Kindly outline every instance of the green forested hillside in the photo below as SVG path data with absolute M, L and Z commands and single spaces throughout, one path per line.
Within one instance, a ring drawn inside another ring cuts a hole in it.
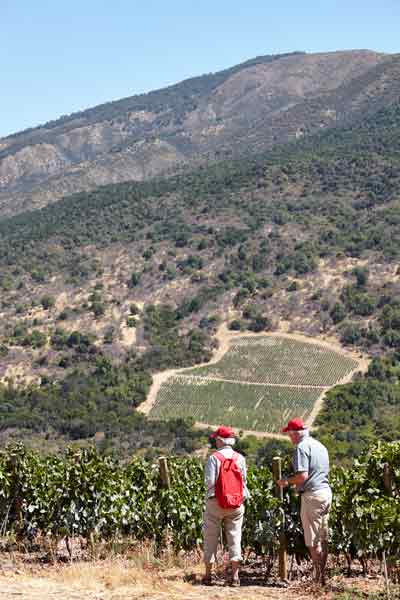
M 5 361 L 15 353 L 29 350 L 37 363 L 37 373 L 43 375 L 40 387 L 23 392 L 3 389 L 1 430 L 15 427 L 45 433 L 50 426 L 55 433 L 77 438 L 105 430 L 114 437 L 131 429 L 147 430 L 143 418 L 131 412 L 147 389 L 152 371 L 175 366 L 186 366 L 209 358 L 215 327 L 230 307 L 237 312 L 231 328 L 259 331 L 276 326 L 274 319 L 296 320 L 296 326 L 330 333 L 351 347 L 362 348 L 376 358 L 400 350 L 400 293 L 398 262 L 400 251 L 400 104 L 395 104 L 356 127 L 328 132 L 257 158 L 223 162 L 165 179 L 107 186 L 89 193 L 76 194 L 46 208 L 0 221 L 1 308 L 6 317 L 1 326 L 1 353 Z M 386 428 L 391 410 L 399 409 L 398 379 L 391 370 L 331 392 L 319 421 L 322 434 L 339 443 L 338 455 L 344 459 L 369 443 L 371 436 L 395 437 L 399 426 L 395 420 Z M 62 329 L 71 316 L 90 314 L 93 323 L 104 315 L 112 327 L 112 310 L 129 302 L 142 301 L 144 309 L 133 309 L 130 324 L 136 327 L 140 348 L 134 357 L 111 352 L 113 333 L 85 345 Z M 118 284 L 125 296 L 104 288 L 103 273 L 114 268 L 105 259 L 119 248 L 125 267 Z M 87 294 L 80 303 L 57 312 L 57 298 L 44 298 L 56 279 L 59 293 Z M 43 308 L 47 319 L 29 318 L 29 296 Z M 324 264 L 343 278 L 336 285 L 324 282 Z M 360 434 L 352 427 L 354 411 L 362 417 Z M 113 375 L 110 379 L 98 373 L 104 363 Z
M 156 242 L 166 239 L 188 245 L 193 242 L 193 237 L 204 235 L 222 247 L 244 242 L 266 223 L 312 225 L 309 238 L 316 244 L 315 253 L 321 253 L 323 244 L 332 252 L 338 250 L 357 254 L 365 250 L 382 250 L 386 253 L 397 253 L 396 229 L 398 214 L 400 143 L 400 105 L 395 105 L 356 128 L 332 131 L 265 156 L 241 161 L 228 161 L 168 179 L 160 179 L 145 183 L 119 184 L 69 197 L 50 207 L 0 222 L 1 243 L 0 258 L 3 265 L 20 264 L 28 266 L 36 260 L 61 261 L 56 267 L 63 265 L 62 252 L 92 244 L 106 246 L 116 241 L 127 242 L 140 239 Z M 207 221 L 212 217 L 224 221 L 228 214 L 241 220 L 240 233 L 233 232 L 229 239 L 207 227 Z M 60 245 L 54 257 L 49 256 L 48 243 Z M 391 240 L 379 233 L 391 230 Z

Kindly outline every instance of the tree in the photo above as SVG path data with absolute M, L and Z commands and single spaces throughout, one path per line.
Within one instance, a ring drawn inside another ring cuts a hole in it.
M 132 303 L 129 308 L 131 316 L 132 315 L 136 315 L 140 313 L 140 309 L 139 308 L 136 304 Z
M 352 272 L 352 273 L 356 278 L 357 283 L 357 287 L 361 288 L 365 287 L 368 281 L 369 274 L 369 270 L 365 267 L 355 267 Z
M 53 296 L 49 295 L 45 295 L 40 299 L 40 303 L 41 303 L 44 310 L 47 310 L 55 305 L 55 299 Z
M 329 313 L 332 320 L 334 324 L 336 324 L 342 321 L 343 321 L 346 316 L 346 312 L 345 308 L 342 303 L 338 302 L 336 302 L 333 306 Z
M 33 348 L 40 348 L 46 345 L 47 339 L 47 335 L 38 330 L 33 330 L 30 334 L 26 335 L 22 342 L 22 346 L 29 346 Z
M 245 327 L 244 322 L 240 320 L 236 319 L 236 320 L 231 321 L 228 326 L 229 329 L 235 331 L 240 331 L 244 329 Z
M 137 326 L 137 322 L 134 316 L 128 316 L 126 320 L 126 323 L 129 328 L 134 328 Z
M 254 332 L 256 332 L 267 331 L 271 329 L 272 324 L 270 320 L 266 317 L 259 315 L 261 316 L 258 316 L 253 320 L 251 322 L 248 326 L 248 329 Z
M 97 301 L 92 304 L 91 309 L 94 314 L 96 318 L 101 316 L 104 315 L 105 311 L 105 307 L 103 303 Z
M 137 272 L 133 272 L 130 278 L 129 283 L 129 287 L 136 287 L 140 282 L 141 275 Z
M 346 344 L 356 344 L 361 342 L 362 338 L 362 332 L 360 327 L 358 324 L 350 322 L 343 326 L 341 333 L 341 341 Z

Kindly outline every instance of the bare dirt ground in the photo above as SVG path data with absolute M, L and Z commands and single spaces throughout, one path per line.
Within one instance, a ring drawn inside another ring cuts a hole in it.
M 365 598 L 370 593 L 384 590 L 384 582 L 378 574 L 368 578 L 357 576 L 350 578 L 339 575 L 332 577 L 324 588 L 310 583 L 308 579 L 291 583 L 286 587 L 278 587 L 280 582 L 267 580 L 261 578 L 250 580 L 242 579 L 243 585 L 239 588 L 224 587 L 222 580 L 212 587 L 206 587 L 201 584 L 201 567 L 158 569 L 154 567 L 138 567 L 134 562 L 121 559 L 73 563 L 69 565 L 35 565 L 18 567 L 3 563 L 0 569 L 0 599 L 41 600 L 130 600 L 262 600 L 303 600 L 307 599 L 330 600 L 337 598 L 355 599 L 361 592 Z
M 357 352 L 344 351 L 343 348 L 336 340 L 332 339 L 310 337 L 300 334 L 287 332 L 284 326 L 279 331 L 245 334 L 228 330 L 226 323 L 222 323 L 216 334 L 216 338 L 218 342 L 218 347 L 211 360 L 207 363 L 196 365 L 198 367 L 210 365 L 219 362 L 229 349 L 232 342 L 236 339 L 277 336 L 320 346 L 348 356 L 357 362 L 357 367 L 353 370 L 345 377 L 341 379 L 338 384 L 350 382 L 355 372 L 367 372 L 369 362 L 368 358 Z M 146 400 L 139 406 L 137 410 L 147 415 L 153 406 L 161 386 L 164 383 L 171 377 L 179 374 L 183 375 L 193 367 L 188 368 L 174 369 L 167 370 L 153 375 L 153 384 Z M 321 394 L 317 400 L 310 415 L 307 420 L 307 426 L 311 427 L 322 407 L 325 395 L 330 387 L 317 386 L 321 389 Z M 250 434 L 260 437 L 283 438 L 280 434 L 252 431 L 246 431 L 245 434 Z M 203 428 L 213 427 L 205 423 L 196 423 L 196 427 Z M 285 387 L 305 387 L 303 386 L 289 386 L 285 383 Z M 207 377 L 207 379 L 219 379 L 212 377 Z
M 33 375 L 28 372 L 29 370 L 27 366 L 25 370 L 24 364 L 13 364 L 8 366 L 5 371 L 4 376 L 0 379 L 0 383 L 7 385 L 11 381 L 14 383 L 19 383 L 28 384 L 37 381 L 38 377 Z

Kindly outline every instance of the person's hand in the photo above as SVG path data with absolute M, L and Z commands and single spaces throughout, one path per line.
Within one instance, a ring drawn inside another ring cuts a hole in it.
M 287 479 L 280 479 L 276 482 L 279 487 L 283 488 L 288 487 L 289 484 Z

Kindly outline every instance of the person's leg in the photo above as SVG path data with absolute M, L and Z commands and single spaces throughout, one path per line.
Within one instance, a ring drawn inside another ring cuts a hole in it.
M 213 563 L 215 562 L 218 545 L 218 541 L 220 530 L 221 518 L 219 514 L 218 508 L 214 499 L 207 500 L 207 503 L 203 518 L 203 530 L 204 552 L 205 574 L 204 579 L 204 583 L 211 582 L 212 570 Z
M 317 583 L 321 581 L 322 571 L 322 553 L 321 544 L 312 546 L 308 546 L 309 553 L 312 559 L 314 570 L 314 579 Z
M 238 584 L 240 583 L 239 574 L 239 568 L 240 562 L 238 561 L 231 561 L 231 568 L 232 572 L 231 574 L 232 580 L 231 582 L 233 585 Z
M 313 577 L 316 582 L 318 582 L 320 577 L 320 558 L 318 546 L 318 543 L 315 542 L 316 538 L 316 533 L 315 510 L 313 498 L 311 496 L 304 494 L 301 499 L 301 510 L 300 514 L 303 530 L 305 542 L 311 558 L 313 566 Z
M 205 560 L 205 567 L 204 580 L 203 578 L 204 583 L 211 582 L 212 576 L 212 567 L 213 563 Z
M 232 584 L 239 584 L 239 570 L 240 562 L 242 558 L 241 553 L 241 541 L 244 510 L 244 506 L 241 507 L 232 511 L 224 517 L 224 525 L 232 571 Z
M 320 566 L 321 570 L 320 575 L 320 583 L 325 586 L 326 580 L 326 567 L 328 555 L 328 541 L 324 539 L 321 543 L 321 547 L 322 549 L 320 561 L 321 561 Z
M 328 548 L 329 526 L 329 515 L 331 507 L 332 501 L 332 495 L 328 493 L 326 497 L 323 501 L 321 507 L 322 516 L 321 521 L 321 525 L 319 533 L 320 545 L 321 549 L 320 556 L 320 583 L 324 586 L 326 581 L 325 579 L 326 567 L 328 555 Z
M 311 495 L 303 495 L 301 503 L 301 519 L 304 533 L 305 541 L 312 559 L 314 570 L 314 580 L 325 585 L 325 572 L 328 553 L 328 526 L 329 512 L 331 504 L 331 495 L 330 490 L 324 491 Z

